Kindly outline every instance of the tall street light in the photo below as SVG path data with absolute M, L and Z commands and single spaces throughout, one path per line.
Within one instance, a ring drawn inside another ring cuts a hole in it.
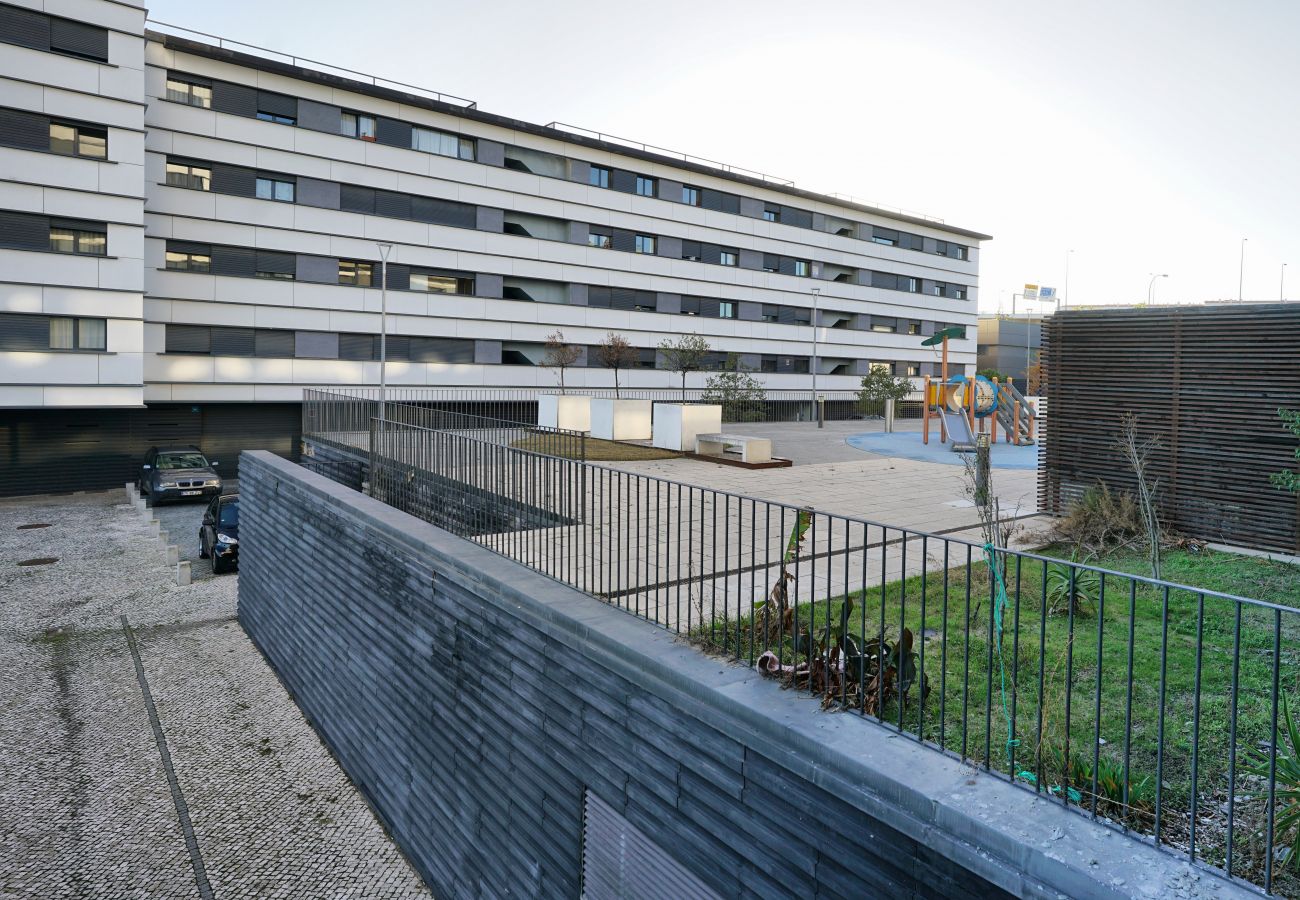
M 1061 299 L 1058 304 L 1058 308 L 1068 305 L 1069 280 L 1071 258 L 1074 251 L 1073 249 L 1068 249 L 1065 262 L 1065 273 L 1064 286 Z
M 824 427 L 820 413 L 820 408 L 817 395 L 818 345 L 818 331 L 819 319 L 818 302 L 821 289 L 814 286 L 811 290 L 813 303 L 812 310 L 812 357 L 811 364 L 813 405 L 813 412 L 817 419 L 819 428 Z
M 1281 265 L 1281 274 L 1279 294 L 1279 302 L 1285 302 L 1285 272 L 1287 265 L 1284 261 Z
M 386 370 L 386 308 L 387 268 L 388 258 L 392 248 L 392 244 L 379 242 L 378 246 L 381 256 L 381 319 L 380 342 L 380 380 L 379 417 L 382 428 L 386 418 L 386 389 L 387 385 Z
M 1243 297 L 1243 288 L 1242 288 L 1244 276 L 1244 258 L 1245 248 L 1248 238 L 1242 238 L 1241 242 L 1239 276 L 1239 294 L 1238 301 L 1242 303 Z
M 1168 274 L 1154 274 L 1153 272 L 1148 288 L 1147 305 L 1153 305 L 1154 287 L 1157 280 L 1161 278 L 1165 278 L 1169 277 Z

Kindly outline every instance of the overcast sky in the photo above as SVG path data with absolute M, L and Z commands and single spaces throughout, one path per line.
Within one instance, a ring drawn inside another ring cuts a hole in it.
M 801 187 L 916 211 L 995 236 L 984 245 L 980 272 L 981 310 L 1009 309 L 1012 294 L 1028 281 L 1065 288 L 1066 252 L 1073 249 L 1068 288 L 1070 305 L 1143 302 L 1152 273 L 1169 273 L 1156 287 L 1157 303 L 1236 299 L 1241 238 L 1246 237 L 1245 298 L 1277 300 L 1282 262 L 1290 262 L 1287 295 L 1300 300 L 1300 116 L 1294 98 L 1300 79 L 1300 4 L 1291 0 L 1087 0 L 930 0 L 926 3 L 663 0 L 649 4 L 522 0 L 452 3 L 441 0 L 350 1 L 153 0 L 150 17 L 475 99 L 484 110 L 543 124 L 565 122 L 792 179 Z

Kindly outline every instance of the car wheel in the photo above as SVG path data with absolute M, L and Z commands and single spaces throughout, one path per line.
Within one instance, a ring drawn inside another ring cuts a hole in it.
M 200 559 L 209 559 L 209 554 L 206 549 L 206 545 L 202 537 L 200 537 L 199 556 Z
M 212 559 L 211 567 L 213 574 L 224 574 L 227 570 L 227 566 L 217 557 L 213 556 Z

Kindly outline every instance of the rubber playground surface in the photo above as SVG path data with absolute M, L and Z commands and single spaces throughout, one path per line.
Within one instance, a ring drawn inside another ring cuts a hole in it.
M 855 448 L 870 453 L 913 460 L 962 466 L 966 454 L 954 452 L 951 444 L 939 442 L 936 427 L 932 432 L 929 444 L 923 444 L 921 433 L 912 431 L 890 433 L 876 432 L 851 435 L 845 438 L 846 443 Z M 991 447 L 991 464 L 993 468 L 1034 470 L 1038 467 L 1038 445 L 1017 446 L 999 441 Z

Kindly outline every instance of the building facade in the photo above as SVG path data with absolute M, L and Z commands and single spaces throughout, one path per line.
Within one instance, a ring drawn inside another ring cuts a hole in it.
M 952 347 L 957 366 L 974 367 L 979 233 L 801 190 L 783 182 L 484 112 L 469 102 L 357 75 L 354 79 L 147 28 L 144 7 L 110 0 L 11 0 L 0 4 L 0 402 L 16 436 L 7 443 L 56 448 L 55 438 L 92 425 L 133 447 L 141 440 L 200 431 L 288 421 L 305 387 L 378 384 L 382 254 L 387 246 L 387 378 L 396 386 L 555 387 L 554 374 L 543 366 L 546 337 L 557 331 L 582 351 L 568 385 L 609 387 L 595 348 L 613 331 L 637 348 L 637 363 L 620 377 L 626 387 L 674 385 L 657 345 L 686 332 L 702 335 L 716 351 L 711 364 L 748 366 L 770 389 L 810 387 L 814 306 L 818 316 L 817 384 L 824 390 L 852 388 L 873 364 L 913 378 L 935 372 L 935 357 L 919 341 L 950 324 L 972 332 Z
M 1011 377 L 1023 387 L 1026 378 L 1027 368 L 1040 362 L 1044 318 L 1038 315 L 1004 316 L 985 315 L 978 318 L 977 342 L 977 367 L 979 371 L 993 370 L 1004 376 Z

